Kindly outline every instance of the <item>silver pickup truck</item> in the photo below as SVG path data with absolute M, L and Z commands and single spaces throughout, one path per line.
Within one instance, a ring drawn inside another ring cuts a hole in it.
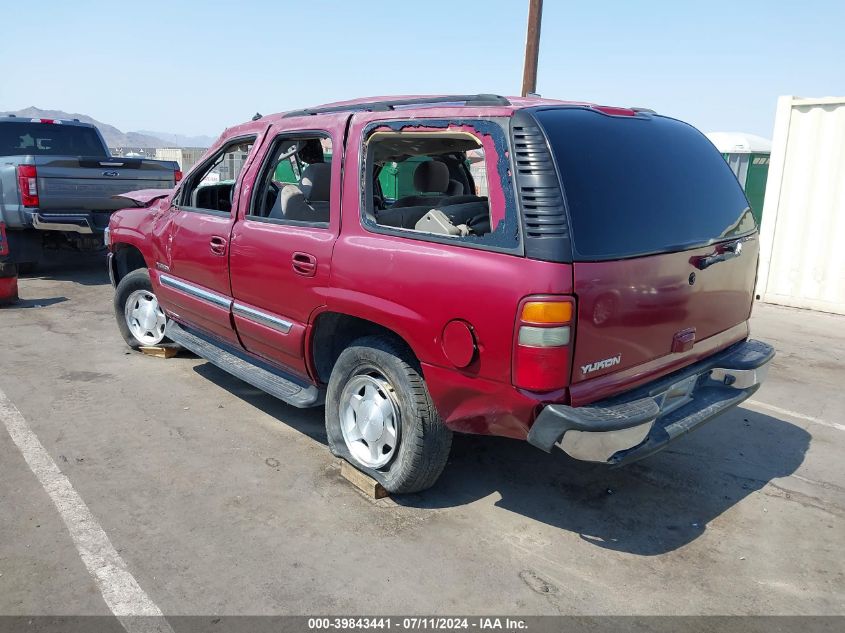
M 111 157 L 105 142 L 95 126 L 75 121 L 8 116 L 0 118 L 0 223 L 5 223 L 10 254 L 7 259 L 23 267 L 32 266 L 38 262 L 45 247 L 69 246 L 81 250 L 95 250 L 103 247 L 102 232 L 108 226 L 110 213 L 126 204 L 113 196 L 134 190 L 172 188 L 181 177 L 177 162 Z

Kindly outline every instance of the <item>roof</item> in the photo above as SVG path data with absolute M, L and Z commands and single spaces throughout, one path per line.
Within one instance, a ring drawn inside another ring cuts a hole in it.
M 535 97 L 520 97 L 489 94 L 478 94 L 474 95 L 410 95 L 365 97 L 323 104 L 307 108 L 265 115 L 258 114 L 249 121 L 228 128 L 226 133 L 251 133 L 258 125 L 275 124 L 287 118 L 319 115 L 328 116 L 334 115 L 345 116 L 356 112 L 373 111 L 381 112 L 430 109 L 483 109 L 485 115 L 507 116 L 519 109 L 538 106 L 569 106 L 595 108 L 605 110 L 630 110 L 638 112 L 654 112 L 643 108 L 618 108 L 580 101 L 568 101 Z
M 716 147 L 720 152 L 728 154 L 755 153 L 771 153 L 772 145 L 771 140 L 756 135 L 738 132 L 712 132 L 705 134 L 708 138 Z
M 261 118 L 275 120 L 288 117 L 372 110 L 381 111 L 439 107 L 481 108 L 479 107 L 502 108 L 513 110 L 527 107 L 545 105 L 562 105 L 591 106 L 596 104 L 574 101 L 566 101 L 536 97 L 508 97 L 490 94 L 480 94 L 476 95 L 407 95 L 366 97 L 323 104 L 307 108 L 267 115 Z

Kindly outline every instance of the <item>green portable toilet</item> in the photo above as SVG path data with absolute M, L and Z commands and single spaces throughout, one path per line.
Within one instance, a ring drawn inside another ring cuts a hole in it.
M 761 224 L 763 205 L 771 151 L 771 141 L 765 138 L 750 134 L 726 132 L 707 133 L 708 138 L 724 156 L 745 191 L 758 226 Z

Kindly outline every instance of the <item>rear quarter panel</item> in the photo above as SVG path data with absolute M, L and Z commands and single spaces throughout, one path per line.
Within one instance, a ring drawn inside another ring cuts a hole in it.
M 528 260 L 520 255 L 489 251 L 460 245 L 427 242 L 408 237 L 374 233 L 363 226 L 361 218 L 361 159 L 359 154 L 362 132 L 368 120 L 353 120 L 347 148 L 343 197 L 342 230 L 333 252 L 331 281 L 326 308 L 375 322 L 398 333 L 411 347 L 422 364 L 428 387 L 446 424 L 455 430 L 524 437 L 535 405 L 542 398 L 557 400 L 565 398 L 565 392 L 539 396 L 519 393 L 511 384 L 511 359 L 516 313 L 520 299 L 529 294 L 572 294 L 572 271 L 569 265 Z M 477 342 L 477 353 L 468 367 L 458 368 L 446 357 L 442 347 L 443 328 L 455 318 L 469 324 Z M 505 195 L 497 175 L 487 168 L 491 198 Z M 472 118 L 462 111 L 460 118 Z M 515 213 L 515 201 L 509 202 Z M 442 114 L 435 110 L 433 118 Z

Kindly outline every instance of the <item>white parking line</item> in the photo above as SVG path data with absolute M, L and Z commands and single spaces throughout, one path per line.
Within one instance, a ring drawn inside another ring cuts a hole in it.
M 747 400 L 744 404 L 759 408 L 809 422 L 836 429 L 841 431 L 845 431 L 845 425 L 835 422 L 828 421 L 818 418 L 810 416 L 794 411 L 786 409 L 754 400 Z
M 60 470 L 29 426 L 20 412 L 0 389 L 0 416 L 12 439 L 19 449 L 28 465 L 54 503 L 68 530 L 83 562 L 96 583 L 108 607 L 129 633 L 173 633 L 161 611 L 141 588 L 99 524 L 65 475 Z

